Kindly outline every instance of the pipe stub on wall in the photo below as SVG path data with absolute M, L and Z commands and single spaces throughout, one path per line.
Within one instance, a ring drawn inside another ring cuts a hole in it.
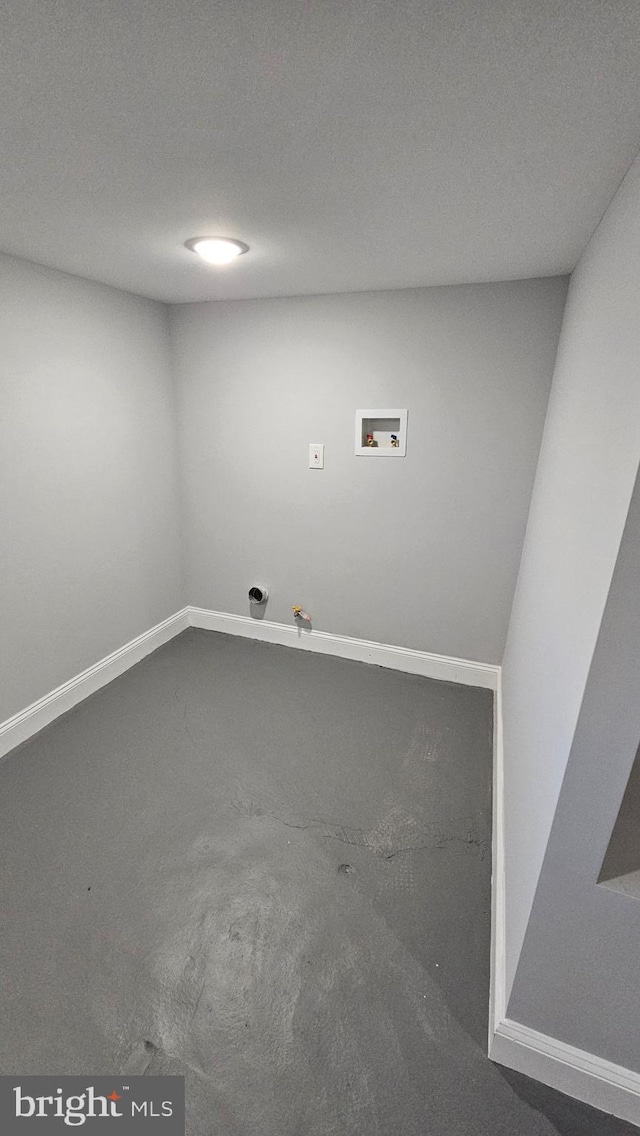
M 250 588 L 248 593 L 249 601 L 253 604 L 265 604 L 268 598 L 268 591 L 266 587 L 255 585 Z

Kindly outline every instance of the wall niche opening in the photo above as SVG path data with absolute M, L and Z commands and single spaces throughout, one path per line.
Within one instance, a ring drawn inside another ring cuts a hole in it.
M 639 745 L 630 775 L 602 865 L 597 883 L 606 887 L 640 899 L 640 747 Z
M 358 409 L 356 413 L 355 436 L 355 452 L 357 456 L 367 456 L 404 457 L 406 453 L 407 419 L 407 409 Z

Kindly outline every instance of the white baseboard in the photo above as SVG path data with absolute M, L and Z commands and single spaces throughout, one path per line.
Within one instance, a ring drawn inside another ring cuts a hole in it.
M 189 626 L 188 609 L 184 608 L 136 638 L 0 724 L 0 757 L 30 738 L 58 717 L 111 681 L 167 641 Z
M 500 670 L 498 666 L 467 661 L 410 649 L 311 630 L 193 607 L 185 607 L 0 724 L 0 758 L 31 737 L 64 713 L 122 673 L 160 646 L 189 626 L 230 633 L 260 640 L 367 662 L 433 678 L 496 690 Z
M 600 1110 L 636 1125 L 640 1125 L 640 1074 L 612 1063 L 506 1018 L 497 1024 L 492 1041 L 489 1055 L 491 1060 L 522 1073 L 570 1096 L 587 1103 Z
M 571 1097 L 636 1125 L 640 1125 L 640 1074 L 612 1063 L 509 1019 L 507 1013 L 506 971 L 505 842 L 505 808 L 502 703 L 502 678 L 500 674 L 494 704 L 493 832 L 491 964 L 489 1030 L 489 1056 L 491 1060 L 541 1082 Z
M 451 682 L 497 690 L 500 666 L 429 653 L 423 651 L 314 630 L 307 630 L 301 627 L 193 607 L 188 608 L 191 626 L 208 630 L 227 633 L 301 649 L 374 664 L 380 666 Z

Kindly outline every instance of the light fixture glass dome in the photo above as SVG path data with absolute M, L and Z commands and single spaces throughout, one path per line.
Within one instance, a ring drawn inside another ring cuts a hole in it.
M 189 239 L 185 243 L 186 247 L 200 255 L 207 263 L 219 266 L 228 264 L 238 256 L 248 251 L 249 246 L 242 242 L 234 239 L 223 237 L 198 237 Z

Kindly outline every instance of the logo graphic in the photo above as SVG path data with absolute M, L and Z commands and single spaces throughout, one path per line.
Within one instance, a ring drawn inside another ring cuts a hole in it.
M 127 1077 L 122 1081 L 112 1077 L 44 1076 L 12 1077 L 2 1076 L 0 1080 L 0 1132 L 5 1136 L 32 1136 L 36 1133 L 46 1136 L 52 1133 L 62 1134 L 72 1128 L 80 1128 L 89 1136 L 100 1130 L 103 1136 L 115 1136 L 116 1128 L 119 1136 L 184 1136 L 185 1121 L 184 1078 L 177 1076 L 147 1076 Z

